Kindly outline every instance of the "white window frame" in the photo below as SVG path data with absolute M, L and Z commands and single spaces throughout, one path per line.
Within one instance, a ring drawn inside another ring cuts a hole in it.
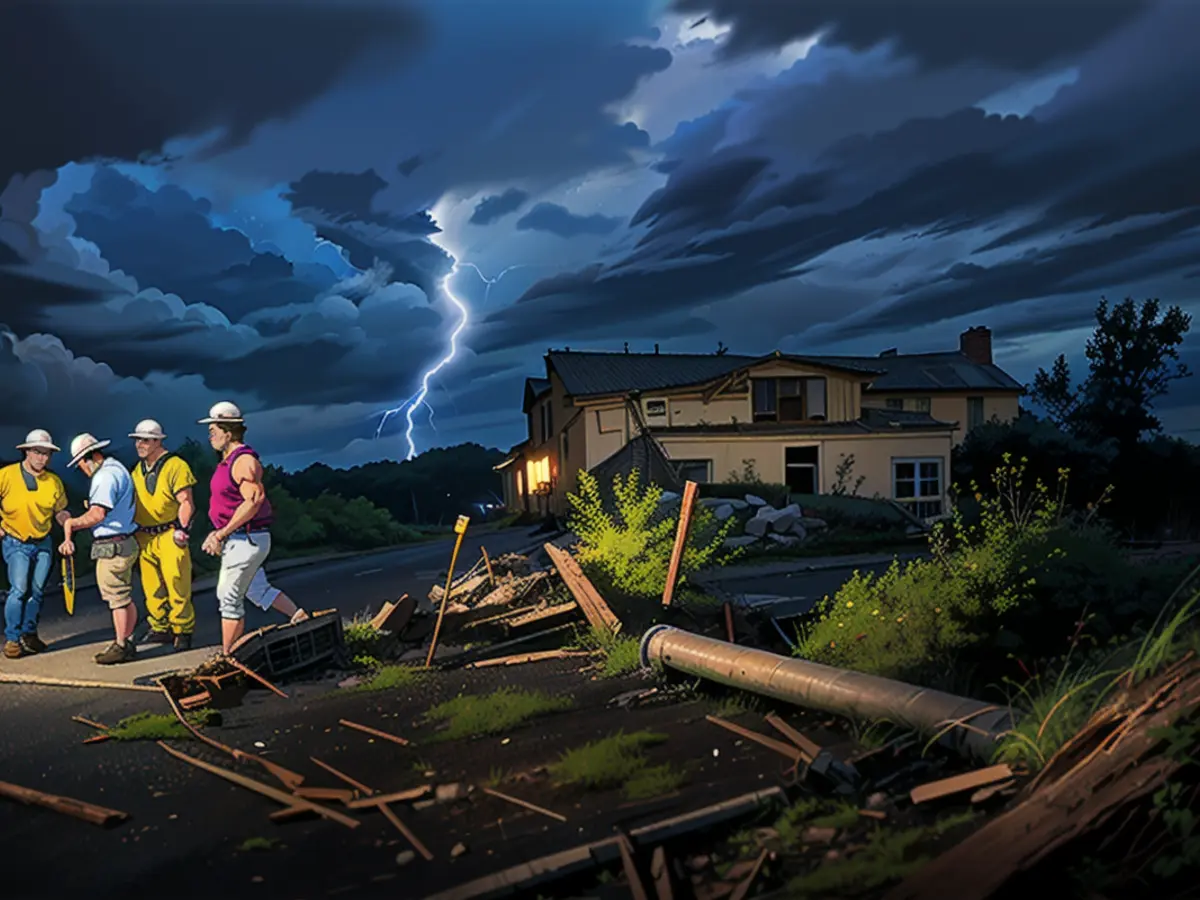
M 670 415 L 670 405 L 667 398 L 649 398 L 644 401 L 643 411 L 647 419 L 653 418 L 656 419 L 669 419 Z M 662 403 L 662 413 L 651 413 L 649 405 L 654 404 Z
M 825 464 L 822 442 L 814 441 L 797 443 L 790 443 L 783 446 L 781 450 L 781 460 L 782 482 L 785 486 L 788 485 L 788 475 L 787 450 L 814 447 L 818 450 L 815 476 L 814 481 L 814 488 L 817 495 L 821 494 L 822 480 Z M 808 463 L 794 466 L 798 468 L 808 467 Z
M 891 497 L 895 502 L 911 507 L 920 518 L 935 518 L 943 514 L 945 510 L 946 484 L 946 457 L 891 457 Z M 897 495 L 897 467 L 901 464 L 914 464 L 914 496 L 902 498 Z M 923 495 L 919 494 L 921 482 L 920 465 L 934 462 L 938 467 L 938 493 L 934 495 Z M 918 504 L 937 502 L 937 513 L 920 517 Z

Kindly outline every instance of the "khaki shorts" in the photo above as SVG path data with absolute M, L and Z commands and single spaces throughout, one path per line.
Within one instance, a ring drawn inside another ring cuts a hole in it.
M 116 542 L 106 541 L 92 544 L 91 557 L 94 562 L 97 586 L 102 599 L 107 603 L 110 609 L 118 609 L 132 604 L 133 578 L 139 554 L 137 542 L 133 535 Z

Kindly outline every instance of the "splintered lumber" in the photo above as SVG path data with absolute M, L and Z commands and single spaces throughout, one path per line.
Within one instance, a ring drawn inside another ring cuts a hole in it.
M 569 552 L 560 549 L 548 541 L 544 546 L 545 551 L 591 626 L 595 629 L 615 635 L 620 632 L 621 622 L 613 613 Z
M 211 694 L 206 689 L 200 692 L 180 699 L 179 704 L 183 710 L 190 710 L 202 707 L 212 700 Z
M 945 885 L 954 883 L 956 899 L 985 900 L 1000 892 L 1013 877 L 1051 859 L 1073 841 L 1082 840 L 1091 847 L 1092 832 L 1108 823 L 1117 823 L 1150 805 L 1152 796 L 1187 764 L 1182 754 L 1170 753 L 1162 731 L 1194 715 L 1200 705 L 1200 663 L 1187 659 L 1125 691 L 1103 707 L 1047 763 L 1035 781 L 1024 789 L 1017 804 L 989 821 L 885 895 L 885 900 L 931 900 L 945 896 Z
M 344 719 L 339 719 L 339 724 L 366 734 L 383 739 L 405 746 L 411 744 L 408 740 L 402 737 L 395 735 L 367 726 Z
M 353 809 L 362 809 L 385 805 L 398 802 L 408 802 L 421 799 L 433 790 L 433 785 L 427 784 L 416 788 L 385 794 L 379 794 L 351 800 L 347 805 Z
M 159 680 L 161 690 L 178 721 L 198 740 L 230 756 L 238 761 L 253 761 L 268 771 L 291 791 L 303 783 L 304 776 L 255 754 L 245 752 L 228 746 L 210 737 L 189 722 L 169 691 Z
M 557 604 L 513 615 L 504 619 L 503 624 L 510 629 L 516 628 L 576 611 L 580 608 L 574 601 L 562 604 Z
M 559 821 L 563 822 L 567 821 L 566 817 L 558 813 L 553 812 L 544 808 L 520 799 L 494 790 L 489 788 L 482 788 L 483 793 L 522 807 L 529 810 Z
M 96 689 L 110 689 L 129 690 L 145 692 L 158 692 L 157 688 L 152 686 L 126 683 L 60 678 L 32 674 L 9 672 L 0 672 L 0 683 L 24 684 L 42 686 Z
M 1013 777 L 1013 772 L 1007 764 L 998 765 L 923 784 L 912 789 L 910 796 L 912 803 L 917 804 L 945 797 L 1001 782 L 1010 781 Z
M 361 793 L 365 795 L 373 795 L 375 791 L 332 766 L 315 757 L 310 757 L 311 761 L 318 766 Z
M 664 848 L 660 845 L 654 849 L 651 859 L 650 870 L 651 877 L 654 882 L 657 900 L 674 900 L 674 888 L 671 875 L 671 871 Z
M 226 656 L 226 661 L 243 673 L 267 688 L 280 697 L 287 699 L 288 695 L 270 682 L 236 659 L 231 656 Z
M 571 651 L 559 649 L 520 654 L 484 660 L 469 664 L 463 668 L 477 669 L 486 667 L 514 665 L 548 660 L 572 658 L 591 655 L 590 651 Z
M 749 894 L 754 882 L 758 876 L 768 855 L 769 851 L 764 848 L 760 853 L 751 870 L 746 876 L 744 880 L 739 883 L 730 898 L 730 900 L 744 900 Z
M 527 594 L 540 582 L 550 575 L 545 571 L 538 571 L 525 576 L 513 578 L 498 585 L 474 605 L 478 607 L 482 607 L 511 604 Z
M 481 545 L 481 552 L 483 561 L 485 564 L 487 572 L 488 585 L 495 586 L 496 581 L 491 561 L 486 550 L 486 548 Z
M 102 827 L 106 827 L 127 820 L 130 814 L 124 812 L 106 808 L 72 798 L 51 794 L 5 782 L 0 781 L 0 795 L 29 805 L 37 805 Z
M 354 798 L 355 794 L 353 790 L 342 788 L 314 787 L 297 787 L 293 792 L 293 796 L 315 801 L 336 801 L 348 805 Z
M 288 807 L 298 807 L 314 813 L 326 819 L 337 822 L 350 828 L 356 828 L 361 824 L 358 820 L 299 796 L 293 795 L 243 775 L 190 756 L 170 746 L 163 741 L 157 741 L 158 745 L 174 757 L 232 783 L 274 800 Z
M 807 757 L 804 761 L 811 764 L 821 752 L 821 747 L 775 714 L 767 714 L 764 720 L 796 745 L 804 756 Z
M 688 480 L 684 486 L 673 549 L 670 559 L 662 601 L 664 608 L 671 605 L 684 550 L 698 488 L 698 483 Z
M 779 741 L 715 716 L 707 715 L 706 720 L 778 753 L 797 763 L 802 761 L 802 751 L 796 747 Z
M 633 857 L 633 849 L 629 838 L 624 834 L 619 834 L 617 844 L 624 873 L 628 882 L 631 894 L 634 900 L 650 900 L 642 881 Z
M 378 631 L 388 631 L 394 633 L 400 633 L 406 628 L 416 610 L 416 602 L 406 592 L 398 600 L 386 602 L 381 610 L 370 622 L 371 627 Z
M 398 830 L 419 854 L 427 861 L 432 861 L 434 857 L 428 849 L 402 821 L 394 811 L 386 804 L 380 804 L 379 809 L 392 825 Z

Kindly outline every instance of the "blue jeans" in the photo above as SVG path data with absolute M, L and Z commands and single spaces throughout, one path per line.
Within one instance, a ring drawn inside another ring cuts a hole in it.
M 10 588 L 8 592 L 4 611 L 6 640 L 16 642 L 23 635 L 36 633 L 45 589 L 52 567 L 52 543 L 49 535 L 39 541 L 24 543 L 6 534 L 2 542 L 2 555 L 6 565 Z

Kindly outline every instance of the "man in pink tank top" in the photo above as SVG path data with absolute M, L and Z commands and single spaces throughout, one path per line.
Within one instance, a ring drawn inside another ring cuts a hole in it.
M 309 617 L 288 596 L 268 582 L 263 567 L 271 548 L 270 526 L 274 519 L 263 481 L 263 468 L 256 453 L 244 441 L 246 428 L 244 418 L 235 404 L 225 401 L 212 406 L 209 416 L 198 421 L 208 425 L 210 443 L 220 458 L 210 484 L 209 519 L 214 529 L 203 542 L 202 549 L 211 555 L 222 557 L 216 593 L 222 622 L 222 647 L 227 654 L 244 632 L 245 602 L 246 598 L 263 610 L 273 609 L 288 617 L 293 624 Z

